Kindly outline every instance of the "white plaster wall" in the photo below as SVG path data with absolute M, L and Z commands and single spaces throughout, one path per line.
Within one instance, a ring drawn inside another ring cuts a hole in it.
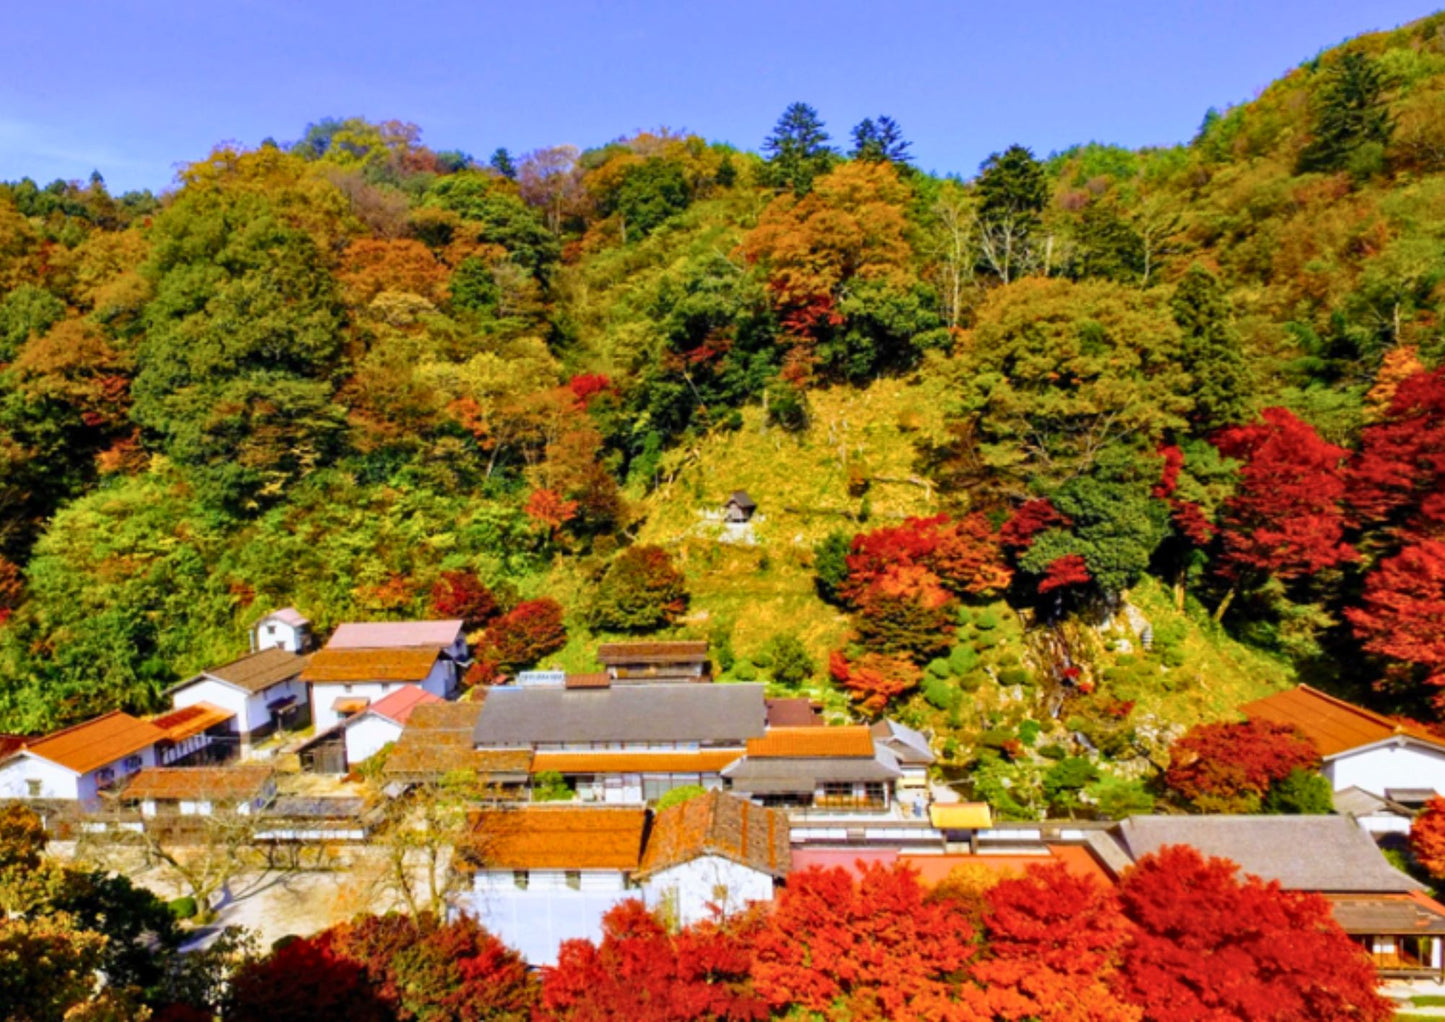
M 41 781 L 39 797 L 50 799 L 77 799 L 79 790 L 79 775 L 59 765 L 29 754 L 21 753 L 0 766 L 0 799 L 23 799 L 31 797 L 28 782 L 33 779 Z
M 312 713 L 316 735 L 335 726 L 342 719 L 332 707 L 337 700 L 343 698 L 367 699 L 373 704 L 383 697 L 406 686 L 402 682 L 358 682 L 347 685 L 340 683 L 312 683 L 311 690 Z M 442 695 L 439 691 L 433 694 Z
M 254 629 L 254 648 L 259 651 L 278 646 L 294 653 L 300 651 L 302 635 L 295 627 L 278 620 L 261 620 Z
M 565 870 L 528 870 L 528 887 L 524 890 L 516 886 L 513 870 L 480 870 L 473 877 L 472 889 L 477 892 L 515 891 L 521 894 L 538 891 L 572 890 L 565 882 Z M 579 890 L 595 892 L 619 892 L 627 890 L 624 872 L 614 870 L 581 870 Z
M 131 755 L 140 757 L 140 765 L 133 768 L 127 768 L 125 763 L 129 756 L 119 759 L 80 776 L 77 787 L 77 797 L 84 802 L 91 802 L 97 799 L 100 786 L 96 778 L 102 770 L 109 768 L 114 774 L 109 784 L 118 785 L 122 780 L 144 769 L 157 766 L 157 757 L 153 746 L 149 746 Z
M 687 925 L 711 917 L 710 905 L 717 905 L 725 914 L 742 910 L 752 903 L 772 900 L 774 885 L 772 876 L 731 860 L 716 856 L 703 856 L 655 874 L 643 882 L 646 904 L 653 909 L 659 908 L 671 897 L 681 925 Z
M 374 714 L 366 713 L 346 727 L 344 735 L 348 768 L 352 769 L 372 756 L 387 744 L 398 739 L 402 730 L 401 725 Z
M 259 723 L 254 722 L 246 692 L 214 679 L 204 679 L 172 693 L 172 703 L 174 710 L 204 702 L 212 704 L 233 712 L 235 716 L 228 722 L 228 727 L 233 734 L 245 733 L 267 721 L 263 701 L 261 701 Z
M 1439 793 L 1445 793 L 1445 754 L 1410 745 L 1388 745 L 1345 755 L 1325 764 L 1324 773 L 1336 790 L 1356 787 L 1382 797 L 1387 789 L 1432 789 Z

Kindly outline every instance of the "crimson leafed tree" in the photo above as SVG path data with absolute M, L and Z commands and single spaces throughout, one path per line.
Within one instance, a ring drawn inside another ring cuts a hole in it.
M 1219 563 L 1220 574 L 1231 584 L 1231 593 L 1270 577 L 1284 581 L 1301 579 L 1354 560 L 1354 550 L 1343 541 L 1345 519 L 1342 507 L 1346 484 L 1342 463 L 1349 452 L 1323 440 L 1314 429 L 1283 408 L 1266 408 L 1260 422 L 1222 430 L 1212 440 L 1223 455 L 1241 462 L 1236 493 L 1225 502 L 1223 512 L 1223 548 Z
M 396 1022 L 425 1019 L 429 1022 L 528 1022 L 538 1000 L 538 987 L 518 955 L 465 915 L 443 925 L 429 915 L 413 917 L 394 913 L 381 916 L 363 916 L 310 937 L 292 941 L 242 969 L 234 982 L 232 1010 L 225 1017 L 243 1022 L 283 1022 L 333 1018 L 371 1022 Z
M 513 670 L 529 666 L 545 656 L 564 647 L 568 638 L 561 605 L 555 600 L 544 597 L 539 599 L 521 602 L 490 624 L 476 652 L 476 660 L 485 668 L 488 664 L 499 669 Z
M 1196 725 L 1170 747 L 1171 762 L 1164 776 L 1170 789 L 1202 811 L 1256 811 L 1272 787 L 1296 770 L 1315 770 L 1321 762 L 1316 747 L 1291 726 L 1263 720 Z
M 1445 879 L 1445 799 L 1437 795 L 1431 798 L 1422 811 L 1412 821 L 1409 837 L 1409 849 L 1414 858 L 1435 880 Z
M 1026 877 L 1005 879 L 986 892 L 983 922 L 987 935 L 985 956 L 972 968 L 973 977 L 982 987 L 996 1019 L 1009 1022 L 1138 1022 L 1141 1010 L 1120 998 L 1109 985 L 1131 931 L 1112 889 L 1091 878 L 1072 875 L 1062 864 L 1031 867 Z
M 1445 541 L 1424 538 L 1405 547 L 1396 555 L 1382 561 L 1367 577 L 1361 605 L 1344 610 L 1364 648 L 1390 660 L 1419 667 L 1427 684 L 1445 687 Z M 1445 697 L 1444 691 L 1435 697 L 1438 706 Z
M 845 689 L 868 713 L 881 713 L 890 700 L 917 686 L 922 676 L 920 669 L 904 656 L 866 653 L 852 661 L 843 651 L 834 651 L 829 658 L 829 673 L 835 682 Z
M 467 629 L 472 630 L 485 626 L 499 611 L 498 602 L 489 588 L 473 572 L 458 570 L 444 571 L 432 586 L 430 597 L 431 611 L 439 617 L 449 619 L 458 618 L 463 620 Z
M 689 598 L 685 578 L 665 549 L 656 546 L 638 545 L 626 549 L 609 565 L 599 582 L 592 606 L 592 623 L 601 628 L 622 631 L 647 631 L 671 625 L 686 611 Z
M 965 908 L 950 900 L 929 900 L 915 873 L 906 867 L 869 864 L 857 882 L 843 868 L 805 870 L 791 875 L 752 940 L 753 976 L 757 989 L 778 1015 L 815 1013 L 831 1020 L 892 1020 L 896 1022 L 979 1022 L 990 1017 L 980 1012 L 977 991 L 958 981 L 976 950 Z
M 1218 857 L 1206 860 L 1192 848 L 1174 845 L 1144 857 L 1123 875 L 1118 896 L 1133 930 L 1111 982 L 1117 994 L 1141 1008 L 1149 1022 L 1300 1022 L 1383 1022 L 1393 1017 L 1393 1007 L 1376 992 L 1378 980 L 1370 960 L 1333 920 L 1329 903 L 1321 894 L 1283 891 L 1277 882 L 1265 883 L 1255 877 L 1238 878 L 1236 865 Z
M 1437 534 L 1445 527 L 1445 368 L 1431 372 L 1418 372 L 1399 382 L 1381 420 L 1363 430 L 1359 451 L 1350 464 L 1350 505 L 1361 524 L 1389 527 L 1410 535 Z
M 563 943 L 556 966 L 543 972 L 542 1005 L 546 1018 L 562 1022 L 688 1022 L 699 1018 L 723 1022 L 759 1022 L 769 1016 L 767 1006 L 751 988 L 747 947 L 732 931 L 704 921 L 672 935 L 640 901 L 628 900 L 609 911 L 603 921 L 603 938 L 598 945 L 582 939 Z

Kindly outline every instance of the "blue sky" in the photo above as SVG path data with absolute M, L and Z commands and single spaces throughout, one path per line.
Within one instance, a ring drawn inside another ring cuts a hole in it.
M 1089 140 L 1136 146 L 1187 140 L 1209 106 L 1248 100 L 1280 73 L 1349 36 L 1410 21 L 1432 10 L 1420 0 L 1072 0 L 908 0 L 769 3 L 750 0 L 566 2 L 335 2 L 331 0 L 73 0 L 11 5 L 0 22 L 0 179 L 82 178 L 99 168 L 113 191 L 169 185 L 179 164 L 204 157 L 218 141 L 294 140 L 309 122 L 331 115 L 413 120 L 434 149 L 461 149 L 483 158 L 501 144 L 515 152 L 566 141 L 586 148 L 638 129 L 668 126 L 755 150 L 785 105 L 800 98 L 816 106 L 837 141 L 861 118 L 886 112 L 900 122 L 922 168 L 971 175 L 989 153 L 1017 141 L 1044 153 Z

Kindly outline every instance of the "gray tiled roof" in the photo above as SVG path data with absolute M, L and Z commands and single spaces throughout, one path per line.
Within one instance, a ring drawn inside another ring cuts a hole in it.
M 1341 816 L 1210 816 L 1134 816 L 1120 823 L 1117 832 L 1124 849 L 1136 860 L 1167 845 L 1188 845 L 1207 856 L 1224 857 L 1238 864 L 1244 873 L 1279 881 L 1284 889 L 1326 892 L 1407 892 L 1423 886 L 1389 865 L 1372 840 L 1353 819 Z
M 290 652 L 279 647 L 272 647 L 207 670 L 173 687 L 172 692 L 208 678 L 219 680 L 254 694 L 296 677 L 307 665 L 308 657 Z
M 763 684 L 656 683 L 651 685 L 588 689 L 497 687 L 488 692 L 473 734 L 478 747 L 510 747 L 557 743 L 677 741 L 688 742 L 737 742 L 764 734 L 766 715 Z
M 892 782 L 902 776 L 897 759 L 889 750 L 879 747 L 874 758 L 847 757 L 743 758 L 724 768 L 722 774 L 727 777 L 735 790 L 753 793 L 775 793 L 812 791 L 825 782 Z

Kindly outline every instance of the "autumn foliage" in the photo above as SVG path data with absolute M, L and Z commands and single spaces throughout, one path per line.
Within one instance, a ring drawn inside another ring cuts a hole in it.
M 546 1018 L 564 1022 L 676 1022 L 709 1018 L 718 1022 L 759 1022 L 769 1017 L 766 1004 L 755 994 L 749 972 L 751 964 L 746 944 L 733 933 L 706 922 L 672 935 L 640 901 L 630 899 L 611 909 L 603 919 L 603 939 L 596 945 L 580 939 L 563 943 L 556 966 L 543 970 L 542 1005 Z
M 1173 845 L 1143 858 L 1122 877 L 1118 896 L 1131 930 L 1111 986 L 1127 1001 L 1142 1008 L 1150 1022 L 1200 1022 L 1206 1020 L 1329 1022 L 1341 1019 L 1384 1022 L 1393 1016 L 1393 1007 L 1376 992 L 1377 978 L 1370 961 L 1332 919 L 1329 903 L 1321 894 L 1280 890 L 1279 883 L 1236 877 L 1237 867 L 1225 859 L 1205 859 L 1191 848 Z
M 467 571 L 444 571 L 431 588 L 430 605 L 433 613 L 444 619 L 461 619 L 468 631 L 485 626 L 500 610 L 495 595 L 475 574 Z
M 828 1018 L 904 1022 L 969 1022 L 981 1018 L 957 980 L 976 952 L 975 935 L 963 910 L 953 902 L 929 900 L 915 874 L 905 868 L 869 864 L 856 882 L 843 868 L 807 870 L 793 875 L 751 941 L 752 973 L 757 990 L 780 1015 L 792 1007 Z
M 906 657 L 868 652 L 852 661 L 840 650 L 830 654 L 828 667 L 830 676 L 860 704 L 861 708 L 871 713 L 880 713 L 889 701 L 917 686 L 922 677 L 922 671 Z
M 550 598 L 545 597 L 534 600 L 524 601 L 492 621 L 474 652 L 478 661 L 509 669 L 515 669 L 531 665 L 541 658 L 560 649 L 566 644 L 567 636 L 561 604 Z
M 1445 687 L 1445 540 L 1423 539 L 1407 546 L 1394 556 L 1383 561 L 1368 575 L 1360 606 L 1347 608 L 1345 612 L 1363 646 L 1368 650 L 1394 661 L 1417 665 L 1424 670 L 1426 684 Z
M 1437 795 L 1429 800 L 1425 807 L 1412 821 L 1409 836 L 1409 846 L 1412 857 L 1435 879 L 1445 879 L 1445 799 Z
M 1261 720 L 1243 722 L 1202 724 L 1194 727 L 1171 746 L 1171 762 L 1165 774 L 1166 784 L 1181 797 L 1205 811 L 1256 808 L 1271 786 L 1287 777 L 1294 769 L 1311 770 L 1317 768 L 1321 759 L 1313 744 L 1288 725 Z
M 1222 430 L 1212 440 L 1223 454 L 1242 463 L 1236 493 L 1225 502 L 1223 516 L 1224 534 L 1220 570 L 1228 579 L 1268 576 L 1288 581 L 1353 561 L 1355 553 L 1343 539 L 1345 526 L 1343 503 L 1347 484 L 1343 464 L 1348 452 L 1323 440 L 1312 427 L 1281 407 L 1265 409 L 1261 422 Z

